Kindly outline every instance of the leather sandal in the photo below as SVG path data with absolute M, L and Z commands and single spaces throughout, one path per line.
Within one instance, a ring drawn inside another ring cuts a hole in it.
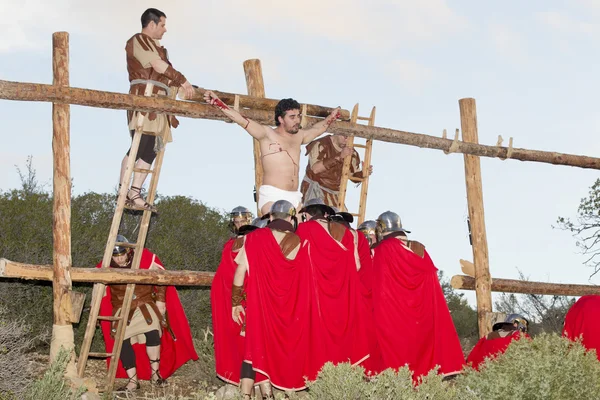
M 141 210 L 144 211 L 146 210 L 157 213 L 157 208 L 147 202 L 142 198 L 141 193 L 141 188 L 133 186 L 131 186 L 130 190 L 137 193 L 130 198 L 128 193 L 127 193 L 125 205 L 129 208 L 137 210 Z M 144 200 L 143 205 L 136 204 L 135 200 L 140 199 Z
M 164 387 L 168 385 L 167 380 L 163 378 L 160 374 L 159 370 L 158 369 L 156 370 L 152 370 L 151 383 L 156 386 L 160 387 Z M 155 360 L 149 360 L 151 364 L 160 362 L 160 358 Z M 156 375 L 156 379 L 152 379 L 155 377 Z
M 140 384 L 137 378 L 137 372 L 136 374 L 128 379 L 128 383 L 121 387 L 120 387 L 115 391 L 119 392 L 133 392 L 140 389 Z M 128 387 L 129 383 L 135 383 L 136 387 L 132 389 Z

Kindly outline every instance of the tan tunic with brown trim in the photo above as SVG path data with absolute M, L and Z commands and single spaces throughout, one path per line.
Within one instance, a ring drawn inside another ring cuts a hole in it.
M 166 302 L 166 286 L 140 285 L 136 285 L 134 291 L 134 295 L 129 313 L 128 324 L 125 330 L 125 334 L 124 339 L 131 339 L 132 344 L 140 343 L 144 344 L 146 340 L 144 333 L 157 329 L 162 336 L 162 329 L 160 323 L 161 318 L 160 313 L 156 305 L 156 301 Z M 111 291 L 111 301 L 113 308 L 113 316 L 121 316 L 121 309 L 127 285 L 110 285 L 106 289 Z M 159 269 L 153 261 L 149 269 Z
M 337 146 L 332 140 L 330 135 L 313 141 L 306 146 L 306 153 L 309 157 L 309 161 L 306 170 L 305 176 L 302 182 L 300 190 L 303 195 L 303 201 L 305 202 L 313 198 L 321 197 L 328 206 L 337 206 L 338 198 L 343 167 L 343 160 L 341 160 L 328 170 L 318 174 L 312 170 L 313 165 L 320 161 L 324 162 L 329 159 L 332 159 L 340 155 L 342 148 Z M 360 156 L 355 149 L 351 158 L 350 171 L 351 177 L 362 177 L 362 172 L 360 169 Z
M 127 66 L 130 82 L 137 79 L 144 79 L 157 81 L 169 86 L 170 80 L 165 76 L 155 71 L 151 65 L 151 61 L 162 60 L 170 64 L 168 57 L 167 50 L 161 46 L 159 42 L 142 33 L 138 33 L 128 40 L 125 47 L 127 60 Z M 178 122 L 174 116 L 169 116 L 165 114 L 150 113 L 148 117 L 144 119 L 143 130 L 149 132 L 161 133 L 164 138 L 165 142 L 172 142 L 171 125 L 177 128 Z M 136 129 L 138 112 L 128 111 L 128 125 L 130 130 Z M 130 94 L 144 95 L 146 84 L 135 84 L 130 87 Z M 166 95 L 166 91 L 162 88 L 155 86 L 153 90 L 153 95 Z

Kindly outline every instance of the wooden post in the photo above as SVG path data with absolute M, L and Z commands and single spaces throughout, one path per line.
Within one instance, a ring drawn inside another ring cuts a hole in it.
M 480 337 L 487 335 L 492 329 L 490 316 L 492 311 L 491 286 L 491 281 L 489 267 L 488 249 L 485 224 L 480 161 L 480 157 L 465 154 L 464 158 L 468 208 L 469 217 L 471 225 L 473 242 L 472 246 L 475 269 L 476 293 L 479 333 Z M 463 142 L 478 143 L 478 137 L 475 99 L 467 98 L 459 100 L 462 134 Z
M 264 98 L 265 94 L 264 84 L 261 64 L 259 59 L 250 59 L 243 62 L 244 69 L 248 93 L 249 96 Z M 259 195 L 259 190 L 262 185 L 263 179 L 263 170 L 261 158 L 261 153 L 259 141 L 253 138 L 253 148 L 255 171 L 255 184 L 257 207 L 257 217 L 262 215 L 260 207 L 258 207 Z M 273 120 L 270 124 L 274 124 Z
M 70 274 L 70 268 L 72 263 L 71 254 L 71 187 L 70 164 L 70 105 L 64 104 L 53 104 L 52 112 L 53 130 L 52 148 L 53 152 L 53 293 L 53 337 L 50 350 L 51 360 L 57 355 L 61 346 L 70 350 L 74 349 L 73 333 L 71 323 L 72 310 L 69 292 L 72 286 Z M 53 86 L 69 86 L 69 37 L 67 32 L 58 32 L 53 34 Z

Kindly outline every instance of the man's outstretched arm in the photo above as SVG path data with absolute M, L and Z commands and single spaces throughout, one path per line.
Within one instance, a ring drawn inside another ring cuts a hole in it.
M 238 112 L 236 110 L 232 109 L 219 99 L 214 92 L 207 90 L 204 95 L 204 98 L 206 102 L 218 108 L 235 123 L 236 123 L 246 130 L 250 135 L 259 140 L 265 137 L 267 133 L 267 127 L 262 125 L 243 116 Z
M 303 134 L 303 144 L 307 144 L 321 135 L 326 132 L 330 125 L 337 120 L 340 116 L 340 107 L 335 108 L 324 120 L 314 124 L 311 128 L 302 130 Z

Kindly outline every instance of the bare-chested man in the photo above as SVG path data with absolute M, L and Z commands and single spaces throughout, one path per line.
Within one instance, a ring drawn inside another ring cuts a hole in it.
M 301 121 L 300 104 L 292 99 L 283 99 L 277 105 L 275 111 L 275 129 L 248 119 L 226 105 L 211 91 L 206 91 L 204 96 L 206 102 L 220 108 L 231 120 L 241 126 L 260 143 L 261 161 L 264 173 L 263 183 L 258 192 L 258 205 L 263 215 L 268 213 L 273 203 L 278 200 L 287 200 L 297 208 L 302 204 L 302 194 L 298 191 L 299 181 L 299 164 L 301 145 L 309 143 L 316 138 L 326 132 L 329 127 L 339 116 L 339 107 L 333 110 L 328 117 L 307 129 L 301 129 L 300 125 Z

